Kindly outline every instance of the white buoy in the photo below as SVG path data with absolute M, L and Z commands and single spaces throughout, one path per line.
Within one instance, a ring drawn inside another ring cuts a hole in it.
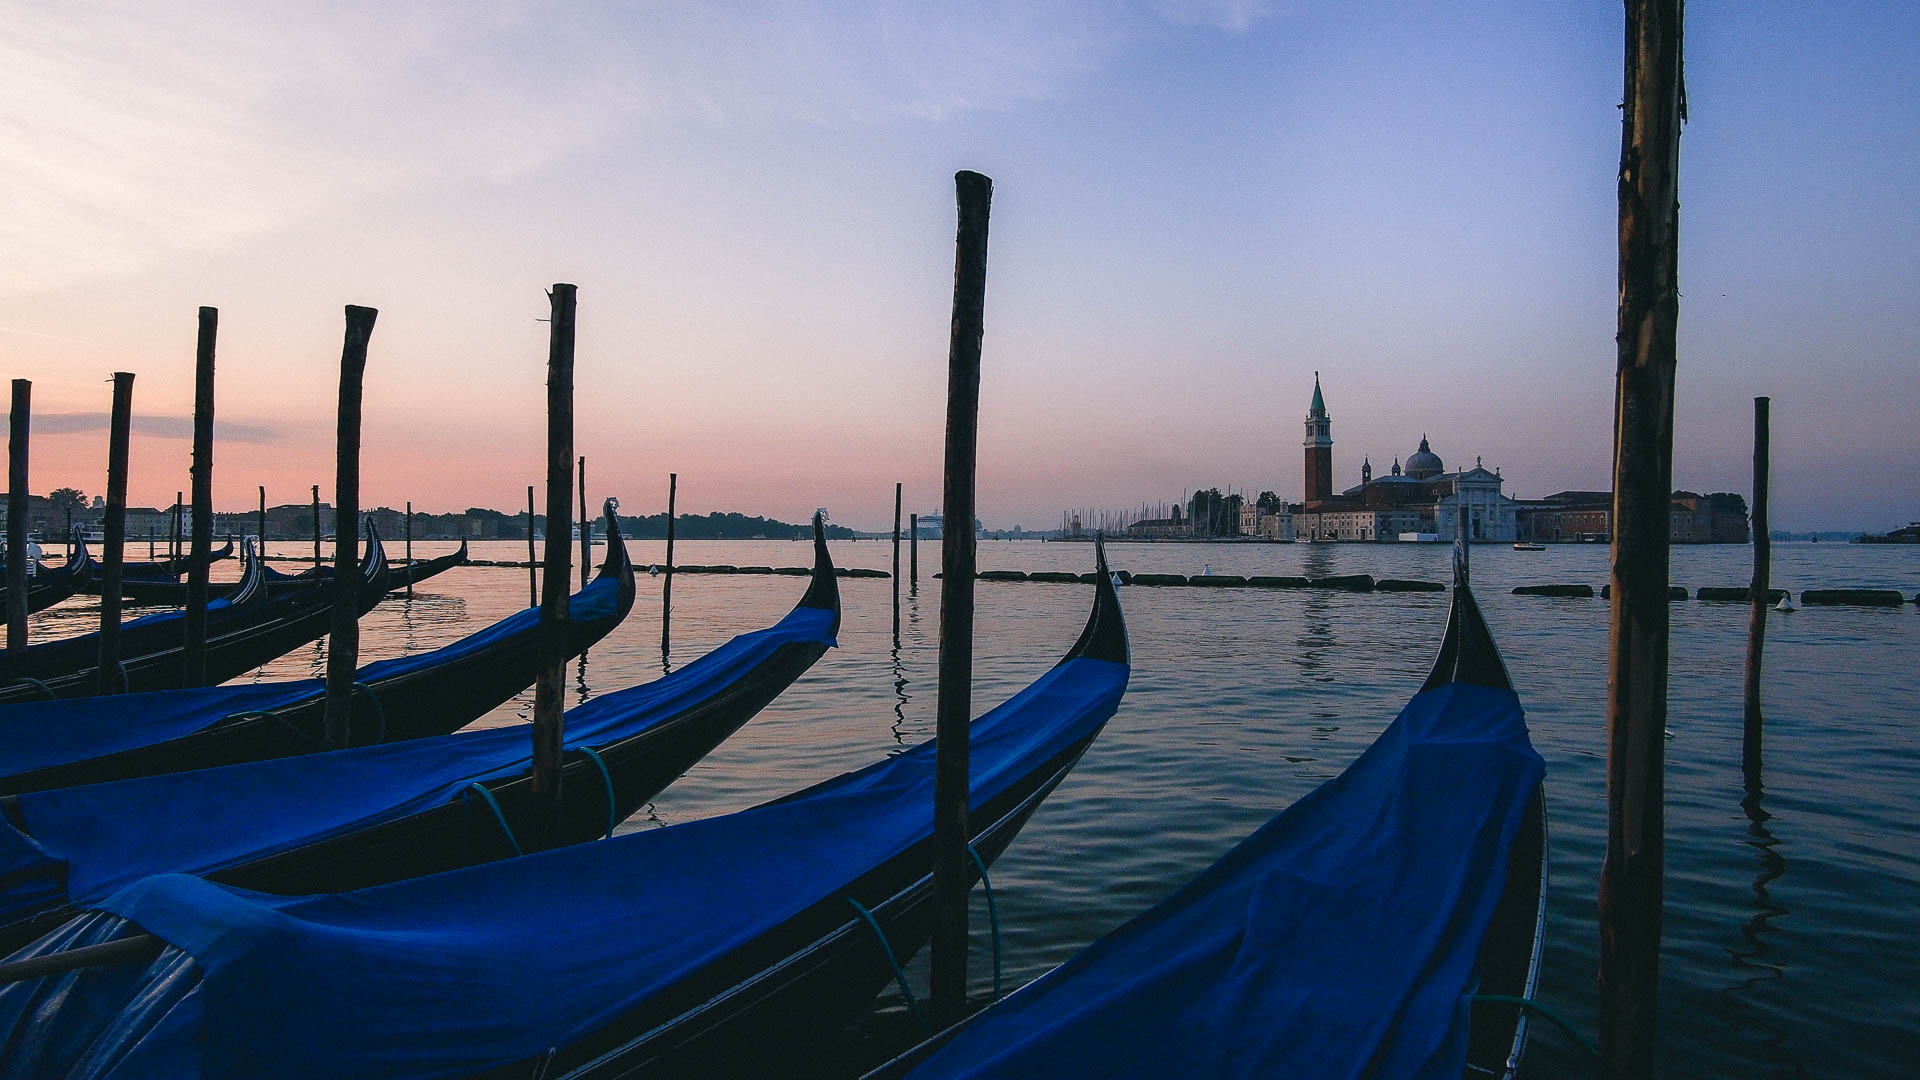
M 650 564 L 648 567 L 648 572 L 650 576 L 655 577 L 659 576 L 660 571 L 657 565 Z
M 1110 574 L 1110 579 L 1113 586 L 1118 588 L 1124 585 L 1122 578 L 1118 572 L 1114 572 Z
M 1203 564 L 1203 576 L 1213 576 L 1213 571 L 1210 563 Z
M 1776 610 L 1783 612 L 1791 612 L 1796 610 L 1791 598 L 1791 593 L 1784 595 L 1776 606 Z

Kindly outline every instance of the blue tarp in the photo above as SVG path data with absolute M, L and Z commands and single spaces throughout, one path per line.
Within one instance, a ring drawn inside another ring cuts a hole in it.
M 1351 767 L 1283 812 L 1178 893 L 982 1014 L 907 1075 L 916 1080 L 949 1078 L 1284 1077 L 1459 1080 L 1466 1060 L 1468 996 L 1478 983 L 1477 956 L 1504 881 L 1507 858 L 1527 804 L 1544 774 L 1513 692 L 1455 683 L 1420 695 Z
M 471 782 L 521 773 L 529 764 L 532 742 L 524 724 L 439 737 L 24 794 L 16 806 L 26 834 L 0 821 L 0 919 L 14 919 L 59 902 L 90 904 L 147 875 L 170 872 L 204 873 L 447 802 Z M 597 746 L 642 731 L 728 687 L 784 645 L 795 642 L 830 643 L 834 612 L 800 607 L 773 627 L 739 637 L 660 680 L 596 698 L 566 713 L 566 746 Z
M 324 692 L 324 679 L 307 679 L 259 684 L 243 684 L 12 704 L 0 709 L 0 777 L 155 744 L 192 733 L 239 712 L 277 709 L 313 698 Z M 437 650 L 376 662 L 360 668 L 355 680 L 370 685 L 465 656 L 537 626 L 538 608 L 529 608 Z M 618 578 L 596 578 L 570 599 L 569 616 L 577 622 L 607 618 L 617 610 L 621 591 Z
M 832 899 L 852 879 L 931 833 L 932 742 L 782 800 L 734 814 L 347 893 L 294 898 L 255 894 L 176 874 L 145 879 L 101 904 L 196 957 L 205 981 L 178 1001 L 158 991 L 170 976 L 167 956 L 143 972 L 141 994 L 129 1009 L 103 1017 L 86 1007 L 34 1013 L 42 989 L 26 984 L 0 988 L 0 1040 L 32 1023 L 36 1047 L 85 1048 L 90 1061 L 168 1077 L 433 1077 L 463 1074 L 539 1055 L 591 1032 L 816 902 Z M 1045 761 L 1095 734 L 1117 706 L 1128 678 L 1125 665 L 1082 659 L 1064 663 L 972 726 L 971 798 L 978 806 Z

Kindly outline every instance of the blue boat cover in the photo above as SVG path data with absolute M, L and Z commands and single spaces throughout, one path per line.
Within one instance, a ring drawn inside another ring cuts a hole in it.
M 25 833 L 0 820 L 0 919 L 13 919 L 60 903 L 92 904 L 145 875 L 173 872 L 204 873 L 445 803 L 472 782 L 525 772 L 532 745 L 525 725 L 22 794 L 16 807 Z M 722 691 L 789 642 L 831 642 L 832 611 L 799 607 L 772 628 L 744 634 L 660 680 L 601 696 L 568 711 L 565 720 L 566 746 L 598 746 L 638 733 Z
M 196 732 L 236 713 L 280 708 L 313 698 L 325 692 L 322 678 L 17 703 L 0 710 L 0 777 L 151 745 Z M 359 669 L 355 680 L 371 684 L 455 660 L 537 626 L 538 608 L 529 608 L 437 650 L 371 663 Z M 596 578 L 569 600 L 569 617 L 578 622 L 608 618 L 619 608 L 620 584 L 616 578 Z
M 538 1056 L 582 1037 L 818 901 L 830 900 L 857 876 L 931 834 L 932 742 L 785 799 L 733 814 L 341 894 L 282 898 L 223 887 L 186 875 L 156 876 L 130 886 L 99 906 L 151 931 L 196 959 L 204 980 L 186 995 L 165 992 L 177 979 L 178 954 L 170 950 L 141 974 L 142 989 L 128 1009 L 102 1017 L 88 1007 L 35 1012 L 45 988 L 27 982 L 0 988 L 0 1044 L 31 1025 L 34 1044 L 82 1053 L 104 1073 L 202 1077 L 435 1077 L 464 1074 Z M 1033 769 L 1096 734 L 1124 693 L 1128 668 L 1108 661 L 1077 659 L 1064 663 L 972 725 L 971 798 L 976 807 Z
M 1458 683 L 1419 694 L 1349 769 L 1289 807 L 1173 896 L 981 1014 L 907 1074 L 915 1080 L 946 1078 L 1283 1077 L 1459 1080 L 1466 1060 L 1469 996 L 1478 984 L 1478 952 L 1502 889 L 1510 850 L 1526 808 L 1544 773 L 1513 691 Z

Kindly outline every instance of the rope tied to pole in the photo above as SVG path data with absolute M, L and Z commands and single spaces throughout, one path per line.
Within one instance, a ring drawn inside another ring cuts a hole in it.
M 848 896 L 847 900 L 872 931 L 880 946 L 912 1014 L 928 1036 L 934 1035 L 933 1028 L 922 1011 L 914 994 L 884 932 L 870 911 L 855 898 Z
M 967 851 L 980 873 L 990 920 L 993 955 L 993 985 L 994 1001 L 1002 999 L 1002 956 L 1000 931 L 997 915 L 997 908 L 986 864 L 973 845 L 968 843 Z
M 470 808 L 471 804 L 470 796 L 474 792 L 478 792 L 482 799 L 491 810 L 503 834 L 510 845 L 515 856 L 524 855 L 524 852 L 505 817 L 504 813 L 493 793 L 481 783 L 473 782 L 461 791 L 463 803 Z
M 589 746 L 579 746 L 574 749 L 588 758 L 597 768 L 602 779 L 607 799 L 608 822 L 605 837 L 611 838 L 618 823 L 615 790 L 608 767 L 599 753 Z
M 1597 1060 L 1599 1055 L 1595 1046 L 1588 1040 L 1567 1020 L 1554 1010 L 1537 1000 L 1523 996 L 1499 994 L 1473 994 L 1470 998 L 1471 1003 L 1501 1004 L 1517 1006 L 1523 1010 L 1539 1015 L 1568 1035 L 1585 1055 Z

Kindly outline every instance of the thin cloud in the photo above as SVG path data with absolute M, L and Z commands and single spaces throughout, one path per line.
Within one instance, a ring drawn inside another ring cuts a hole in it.
M 54 434 L 69 434 L 104 431 L 108 429 L 109 415 L 102 412 L 65 412 L 33 415 L 31 423 L 35 433 Z M 215 436 L 218 441 L 248 444 L 269 444 L 284 441 L 284 433 L 271 426 L 215 420 Z M 190 438 L 193 433 L 193 420 L 187 416 L 134 416 L 131 421 L 132 431 L 142 434 L 171 438 Z

